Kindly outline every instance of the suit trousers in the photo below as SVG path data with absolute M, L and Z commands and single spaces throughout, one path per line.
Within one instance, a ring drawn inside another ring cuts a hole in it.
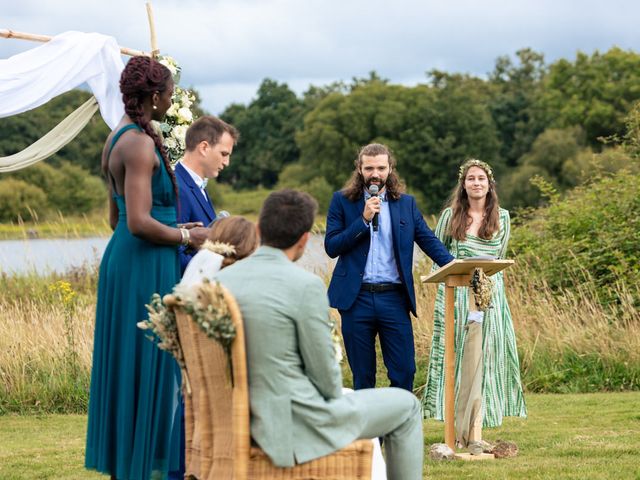
M 360 389 L 352 393 L 357 399 L 360 407 L 359 412 L 365 421 L 359 439 L 382 437 L 385 451 L 387 476 L 388 480 L 422 480 L 423 456 L 423 438 L 422 419 L 420 403 L 413 394 L 399 388 Z
M 411 391 L 416 368 L 413 332 L 406 296 L 401 289 L 381 292 L 360 291 L 352 307 L 347 310 L 340 310 L 343 337 L 348 361 L 353 375 L 354 389 L 374 388 L 376 383 L 376 361 L 375 338 L 379 335 L 383 359 L 391 386 Z

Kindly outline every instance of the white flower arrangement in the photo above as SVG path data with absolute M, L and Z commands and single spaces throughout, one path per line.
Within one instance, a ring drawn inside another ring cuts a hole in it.
M 166 113 L 164 121 L 159 123 L 156 128 L 161 132 L 163 139 L 163 143 L 168 153 L 170 162 L 174 164 L 183 157 L 186 146 L 185 143 L 185 136 L 188 128 L 195 119 L 194 115 L 190 108 L 195 100 L 195 95 L 188 90 L 184 89 L 178 85 L 180 78 L 181 68 L 173 58 L 168 56 L 159 56 L 158 61 L 170 70 L 175 84 L 172 100 L 172 105 Z

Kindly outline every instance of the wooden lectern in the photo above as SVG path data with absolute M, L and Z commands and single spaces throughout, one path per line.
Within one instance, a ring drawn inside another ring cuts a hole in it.
M 480 257 L 454 260 L 427 276 L 422 276 L 421 281 L 425 283 L 445 283 L 445 390 L 444 394 L 445 408 L 444 412 L 445 426 L 445 443 L 455 452 L 455 418 L 454 414 L 455 396 L 455 356 L 454 343 L 455 335 L 454 318 L 455 298 L 454 291 L 455 287 L 469 287 L 472 274 L 475 268 L 481 268 L 488 277 L 514 264 L 514 260 L 502 260 L 484 259 Z M 477 432 L 477 440 L 481 439 L 480 432 Z M 482 425 L 480 421 L 480 430 Z

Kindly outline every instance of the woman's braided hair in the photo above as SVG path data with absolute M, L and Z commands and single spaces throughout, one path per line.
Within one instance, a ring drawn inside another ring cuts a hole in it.
M 177 185 L 174 173 L 169 161 L 166 150 L 159 135 L 154 130 L 144 114 L 143 103 L 145 99 L 158 92 L 162 93 L 167 89 L 172 78 L 171 73 L 167 68 L 152 58 L 145 56 L 135 56 L 129 60 L 122 73 L 120 80 L 120 87 L 124 104 L 125 113 L 152 138 L 161 156 L 167 171 L 170 176 L 177 199 Z

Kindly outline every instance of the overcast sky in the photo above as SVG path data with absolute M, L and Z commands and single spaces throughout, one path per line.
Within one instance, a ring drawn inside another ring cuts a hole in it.
M 528 47 L 543 53 L 548 63 L 560 58 L 574 59 L 576 52 L 606 51 L 613 46 L 640 51 L 640 0 L 530 0 L 461 0 L 391 0 L 153 0 L 153 6 L 160 52 L 173 56 L 183 68 L 182 86 L 193 86 L 202 94 L 204 108 L 216 115 L 232 102 L 247 103 L 253 98 L 262 79 L 268 77 L 287 84 L 299 94 L 311 84 L 322 85 L 335 81 L 367 76 L 372 69 L 395 83 L 414 85 L 425 80 L 425 72 L 435 68 L 451 72 L 463 72 L 482 76 L 491 71 L 498 56 L 512 55 L 521 48 Z M 150 50 L 149 30 L 144 0 L 0 0 L 0 28 L 33 33 L 53 35 L 69 30 L 97 32 L 115 37 L 121 46 L 144 50 Z M 38 45 L 30 42 L 0 38 L 0 59 Z

